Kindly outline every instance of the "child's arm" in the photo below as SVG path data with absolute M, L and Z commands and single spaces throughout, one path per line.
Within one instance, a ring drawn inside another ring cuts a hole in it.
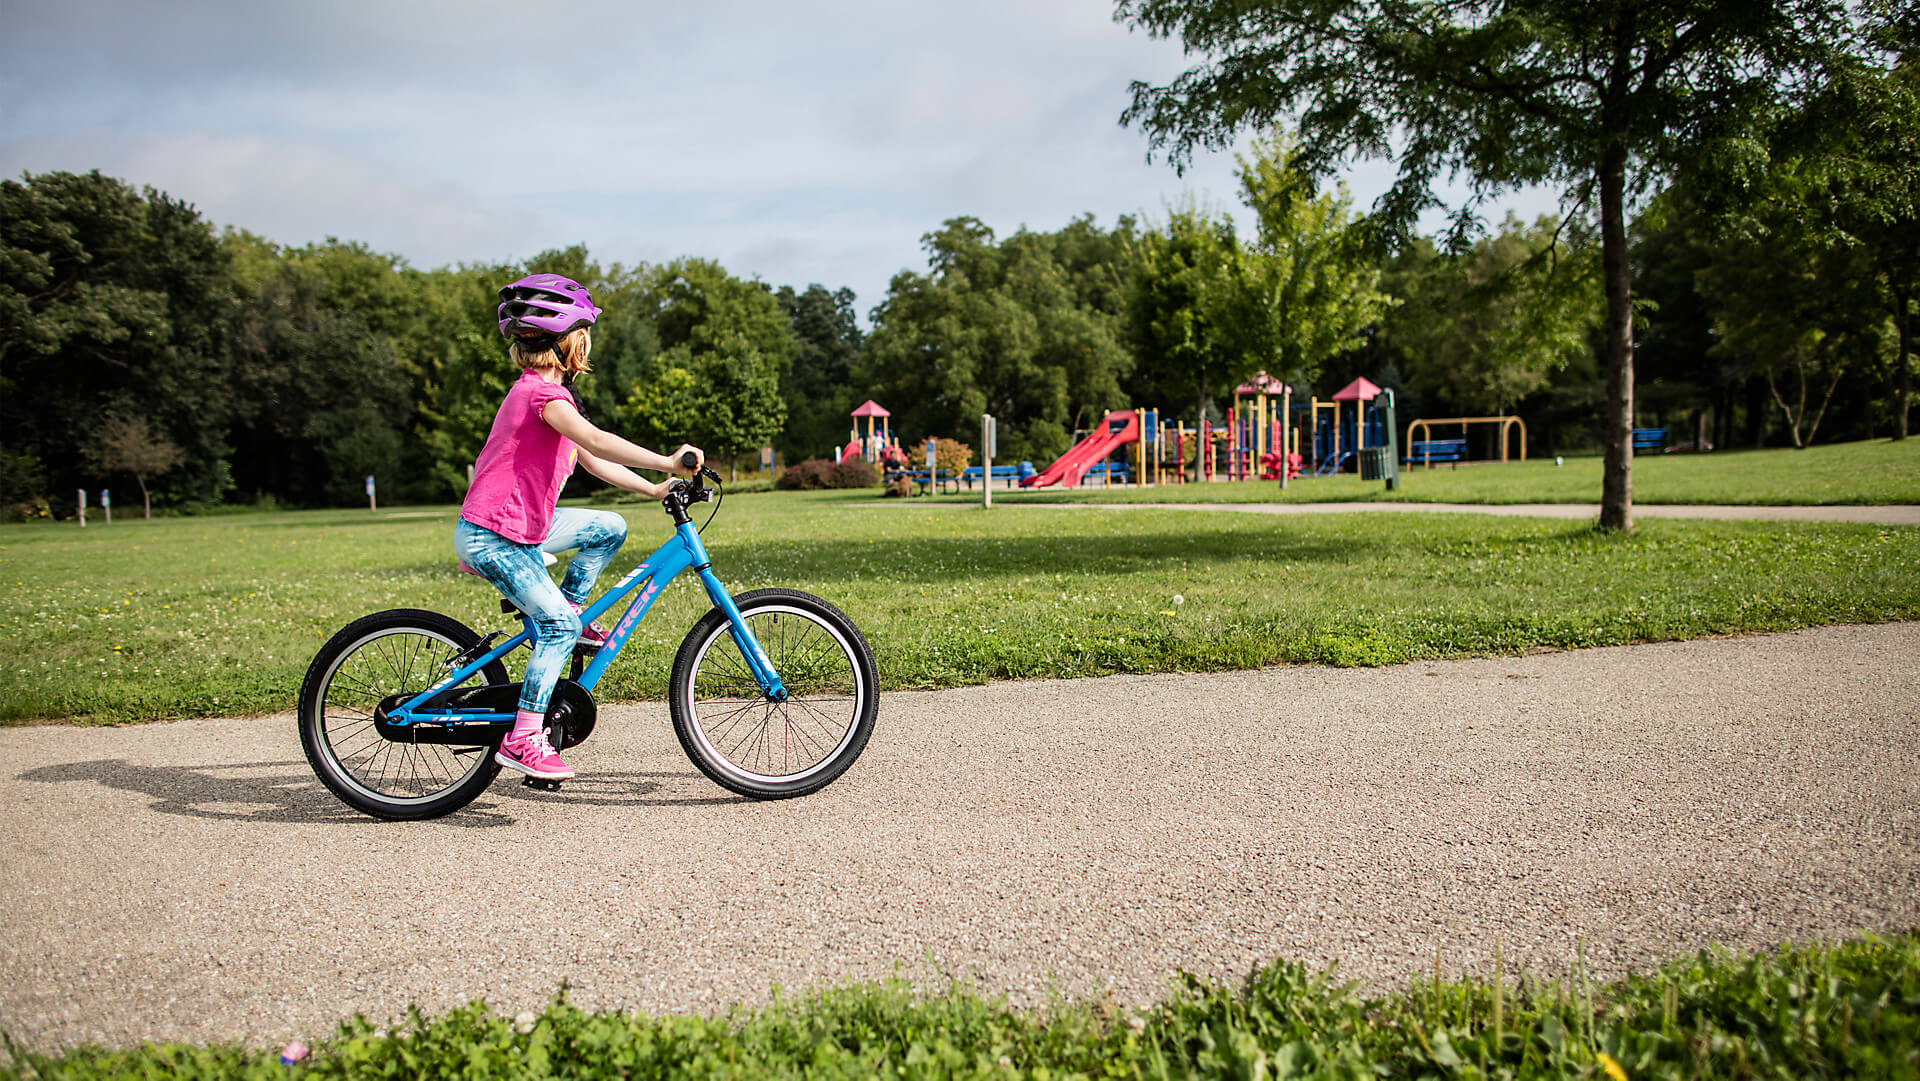
M 583 458 L 589 455 L 601 459 L 604 464 L 622 465 L 671 473 L 691 474 L 704 464 L 704 452 L 684 444 L 670 456 L 662 455 L 598 428 L 584 418 L 571 403 L 557 400 L 548 402 L 542 411 L 542 419 L 562 435 L 573 441 L 582 451 Z M 691 450 L 698 460 L 694 470 L 689 471 L 680 462 L 680 455 Z M 610 483 L 619 483 L 603 476 Z
M 592 475 L 614 486 L 637 492 L 649 498 L 663 498 L 669 487 L 667 483 L 649 481 L 622 465 L 604 459 L 582 450 L 579 455 L 579 463 Z

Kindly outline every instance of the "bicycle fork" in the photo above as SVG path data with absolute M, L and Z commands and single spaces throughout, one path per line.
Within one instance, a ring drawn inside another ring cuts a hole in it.
M 783 702 L 788 698 L 788 693 L 779 675 L 729 593 L 712 571 L 711 563 L 696 531 L 689 525 L 683 525 L 677 530 L 695 558 L 693 565 L 712 603 L 723 612 L 729 622 L 729 633 L 767 698 L 772 701 Z

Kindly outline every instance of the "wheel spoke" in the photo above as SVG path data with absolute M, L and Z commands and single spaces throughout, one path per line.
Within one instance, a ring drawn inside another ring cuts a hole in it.
M 784 701 L 768 700 L 725 622 L 714 625 L 696 658 L 686 687 L 687 731 L 712 766 L 756 784 L 784 782 L 829 766 L 860 725 L 860 713 L 871 708 L 871 693 L 852 645 L 823 617 L 803 609 L 747 609 L 742 615 L 787 692 Z
M 391 626 L 347 647 L 326 677 L 317 699 L 317 745 L 340 779 L 367 799 L 400 805 L 432 798 L 461 783 L 486 766 L 491 754 L 486 746 L 447 746 L 406 739 L 390 740 L 375 722 L 377 704 L 396 694 L 418 694 L 434 684 L 442 658 L 456 654 L 461 646 L 441 633 L 418 626 Z M 483 685 L 489 681 L 483 672 L 461 685 Z

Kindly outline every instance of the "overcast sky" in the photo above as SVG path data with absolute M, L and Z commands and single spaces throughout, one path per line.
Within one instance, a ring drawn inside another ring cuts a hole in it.
M 950 216 L 976 215 L 1004 236 L 1021 227 L 1050 231 L 1087 212 L 1109 227 L 1120 213 L 1157 217 L 1188 195 L 1228 212 L 1238 209 L 1231 154 L 1200 159 L 1184 178 L 1146 156 L 1146 137 L 1117 123 L 1133 79 L 1165 82 L 1189 65 L 1178 46 L 1115 25 L 1110 0 L 978 0 L 968 5 L 869 0 L 521 4 L 337 0 L 219 3 L 197 0 L 9 3 L 0 52 L 0 173 L 96 169 L 192 201 L 208 219 L 296 245 L 337 235 L 431 268 L 464 261 L 511 261 L 583 241 L 601 263 L 659 262 L 684 254 L 715 258 L 734 273 L 775 284 L 851 286 L 863 318 L 898 270 L 926 268 L 919 238 Z M 1389 174 L 1379 165 L 1349 177 L 1364 205 L 1384 187 Z M 1527 213 L 1551 210 L 1551 199 L 1534 198 Z

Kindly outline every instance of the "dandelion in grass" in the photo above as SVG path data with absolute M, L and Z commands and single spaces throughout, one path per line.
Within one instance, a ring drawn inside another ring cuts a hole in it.
M 1622 1066 L 1615 1060 L 1604 1052 L 1599 1052 L 1597 1056 L 1602 1069 L 1612 1081 L 1628 1081 L 1628 1077 Z

